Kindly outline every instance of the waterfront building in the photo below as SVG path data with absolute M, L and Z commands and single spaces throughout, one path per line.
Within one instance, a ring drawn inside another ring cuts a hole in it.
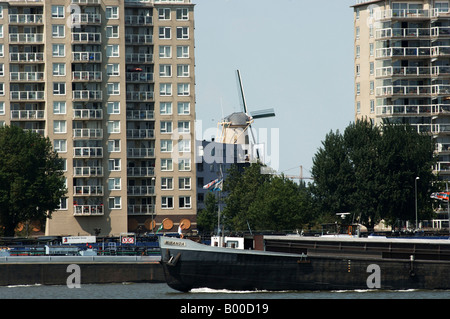
M 60 157 L 64 160 L 67 194 L 61 201 L 60 207 L 47 222 L 45 235 L 81 235 L 94 234 L 105 236 L 129 232 L 145 233 L 157 229 L 164 219 L 173 227 L 164 231 L 176 231 L 181 221 L 187 219 L 192 228 L 196 228 L 196 168 L 194 162 L 195 81 L 194 62 L 194 4 L 189 0 L 10 0 L 0 2 L 0 125 L 16 125 L 49 137 Z

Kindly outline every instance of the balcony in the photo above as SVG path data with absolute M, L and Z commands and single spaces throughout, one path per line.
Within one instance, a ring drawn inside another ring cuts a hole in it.
M 141 72 L 126 72 L 126 81 L 129 82 L 149 82 L 153 81 L 154 77 L 152 76 L 154 75 L 153 73 Z
M 126 100 L 129 101 L 135 101 L 139 102 L 152 101 L 154 97 L 154 92 L 148 91 L 127 91 L 126 94 Z
M 433 68 L 440 68 L 438 67 L 394 67 L 390 67 L 377 68 L 376 71 L 376 77 L 404 77 L 413 76 L 411 77 L 420 76 L 424 76 L 431 75 L 433 70 L 434 71 L 438 72 L 438 70 L 434 70 Z M 449 69 L 450 71 L 450 67 L 446 67 Z
M 83 62 L 90 63 L 88 62 L 95 63 L 101 63 L 102 61 L 102 53 L 100 52 L 73 52 L 72 55 L 72 62 L 79 63 Z
M 72 33 L 72 43 L 101 43 L 101 33 L 87 32 L 76 32 Z
M 126 132 L 126 137 L 130 139 L 153 139 L 154 137 L 154 129 L 127 129 Z
M 389 106 L 377 106 L 377 115 L 384 116 L 382 115 L 391 116 L 409 116 L 428 115 L 432 114 L 432 111 L 434 106 L 430 105 L 387 105 Z
M 72 15 L 71 13 L 72 23 L 73 24 L 81 24 L 85 25 L 92 24 L 101 24 L 101 15 L 99 14 L 90 14 L 85 13 L 83 14 L 79 13 L 77 14 L 73 13 Z
M 154 111 L 152 110 L 127 110 L 126 113 L 126 119 L 129 120 L 154 120 Z
M 73 4 L 86 5 L 99 5 L 101 4 L 101 0 L 71 0 L 72 5 Z
M 450 133 L 450 124 L 432 124 L 432 133 L 435 134 L 440 134 L 449 135 Z
M 376 50 L 376 58 L 381 58 L 406 57 L 430 57 L 431 53 L 431 48 L 427 47 L 408 47 L 404 48 L 381 48 Z
M 391 10 L 387 10 L 379 11 L 375 10 L 375 19 L 378 20 L 401 19 L 425 19 L 429 18 L 432 14 L 432 11 L 420 9 L 407 9 L 403 10 L 399 9 L 393 9 Z
M 131 45 L 139 45 L 152 44 L 153 42 L 153 35 L 149 35 L 133 34 L 126 34 L 125 37 L 125 43 Z
M 44 79 L 44 72 L 10 72 L 10 81 L 13 82 L 22 82 L 20 81 L 30 82 L 43 81 Z
M 102 139 L 103 137 L 103 129 L 90 129 L 87 128 L 83 129 L 73 129 L 73 138 L 76 139 Z
M 72 72 L 72 80 L 75 81 L 85 81 L 89 82 L 94 81 L 102 81 L 102 72 L 100 71 L 76 71 Z
M 12 24 L 43 24 L 43 15 L 41 14 L 9 14 L 9 23 Z
M 43 91 L 11 91 L 10 94 L 10 99 L 14 101 L 30 101 L 45 100 L 45 92 Z
M 12 120 L 44 120 L 45 118 L 45 111 L 43 110 L 12 110 L 11 109 L 10 114 Z
M 76 177 L 102 177 L 103 175 L 103 167 L 99 166 L 90 167 L 84 166 L 82 167 L 74 167 L 73 170 L 73 176 Z
M 432 30 L 429 28 L 384 28 L 386 29 L 381 29 L 377 30 L 375 35 L 376 39 L 394 38 L 398 37 L 399 38 L 413 38 L 428 37 L 432 34 Z
M 101 147 L 74 147 L 73 150 L 74 152 L 73 157 L 76 158 L 102 158 L 103 156 L 103 148 Z
M 74 205 L 74 211 L 73 215 L 76 216 L 103 216 L 104 214 L 104 206 L 102 205 Z
M 73 112 L 73 119 L 77 119 L 94 120 L 102 120 L 103 118 L 103 110 L 101 109 L 74 109 Z
M 128 215 L 151 215 L 155 213 L 155 205 L 151 205 L 127 205 L 127 211 Z
M 44 62 L 44 53 L 10 53 L 10 62 L 27 63 Z
M 125 17 L 125 25 L 128 26 L 148 26 L 153 25 L 153 17 L 149 16 L 131 15 Z
M 154 167 L 128 167 L 127 169 L 127 173 L 128 177 L 151 177 L 155 175 L 155 171 Z
M 43 43 L 43 34 L 41 33 L 13 33 L 9 35 L 9 42 L 12 43 Z
M 154 158 L 155 156 L 155 149 L 153 148 L 131 148 L 127 149 L 127 157 L 130 158 Z
M 126 59 L 126 63 L 153 63 L 153 54 L 137 53 L 127 53 L 125 59 Z
M 432 96 L 441 95 L 450 95 L 450 85 L 441 85 L 436 85 L 412 86 L 385 86 L 376 88 L 376 96 L 387 96 L 396 95 L 407 96 L 428 95 Z
M 153 186 L 127 186 L 127 195 L 132 196 L 139 196 L 154 195 L 155 193 L 155 187 Z
M 103 196 L 103 193 L 104 187 L 100 185 L 94 185 L 92 186 L 74 186 L 74 196 Z
M 102 100 L 102 91 L 100 90 L 74 90 L 73 93 L 73 100 L 82 101 L 97 101 Z

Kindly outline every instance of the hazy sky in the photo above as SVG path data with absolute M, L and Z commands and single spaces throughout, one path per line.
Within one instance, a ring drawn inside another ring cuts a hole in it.
M 209 140 L 211 128 L 216 128 L 218 120 L 232 112 L 241 111 L 236 80 L 236 69 L 241 69 L 248 109 L 252 111 L 269 108 L 275 108 L 276 118 L 255 120 L 254 130 L 258 133 L 260 129 L 268 129 L 270 142 L 272 132 L 279 130 L 279 163 L 274 168 L 286 174 L 298 175 L 300 164 L 304 169 L 304 176 L 309 176 L 313 158 L 328 132 L 343 129 L 354 120 L 353 13 L 350 6 L 354 4 L 354 0 L 194 0 L 195 5 L 196 71 L 196 107 L 197 119 L 202 121 L 202 134 L 208 131 L 203 138 Z

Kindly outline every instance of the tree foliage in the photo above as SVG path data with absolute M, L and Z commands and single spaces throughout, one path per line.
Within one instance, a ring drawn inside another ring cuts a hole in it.
M 19 223 L 34 220 L 42 222 L 51 217 L 51 213 L 59 207 L 61 197 L 66 193 L 62 162 L 53 150 L 50 140 L 30 131 L 26 131 L 14 126 L 0 127 L 0 225 L 4 227 L 4 236 L 14 236 L 14 230 Z
M 382 128 L 373 125 L 367 121 L 357 121 L 346 128 L 344 134 L 330 132 L 313 159 L 312 175 L 315 183 L 311 187 L 311 191 L 322 212 L 332 215 L 338 213 L 349 212 L 370 229 L 383 219 L 392 225 L 398 220 L 415 220 L 415 189 L 416 177 L 420 178 L 417 183 L 418 191 L 418 202 L 420 217 L 427 218 L 432 211 L 430 193 L 434 190 L 436 177 L 431 170 L 436 160 L 434 156 L 434 143 L 431 137 L 419 133 L 410 126 L 385 124 Z

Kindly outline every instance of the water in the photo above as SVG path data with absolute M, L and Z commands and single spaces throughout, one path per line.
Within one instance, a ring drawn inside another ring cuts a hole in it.
M 450 299 L 450 290 L 440 291 L 428 291 L 414 290 L 394 291 L 372 290 L 332 291 L 320 291 L 316 292 L 304 291 L 269 292 L 265 291 L 240 291 L 236 292 L 224 290 L 213 290 L 205 288 L 200 289 L 196 289 L 188 293 L 181 293 L 172 289 L 165 284 L 131 283 L 124 283 L 120 284 L 82 284 L 80 288 L 69 288 L 63 285 L 59 286 L 30 285 L 20 286 L 6 286 L 0 287 L 0 299 L 91 299 L 159 299 L 182 300 L 218 299 L 237 300 L 262 300 L 323 299 L 346 299 L 350 300 L 361 299 Z

